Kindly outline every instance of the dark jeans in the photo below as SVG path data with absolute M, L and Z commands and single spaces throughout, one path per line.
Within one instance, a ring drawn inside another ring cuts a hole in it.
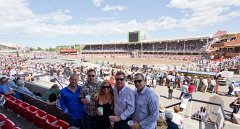
M 96 129 L 97 128 L 96 125 L 96 118 L 98 117 L 94 116 L 91 116 L 86 114 L 86 126 L 87 128 L 85 129 Z
M 235 106 L 231 115 L 231 120 L 233 117 L 233 113 L 236 113 L 237 114 L 239 110 L 240 106 Z
M 87 129 L 86 126 L 86 125 L 85 122 L 86 124 L 85 118 L 78 119 L 74 119 L 70 118 L 69 117 L 70 125 L 81 129 Z
M 168 99 L 172 99 L 172 96 L 173 92 L 169 92 L 168 95 Z
M 114 129 L 130 129 L 129 125 L 126 123 L 131 119 L 127 118 L 129 119 L 118 121 L 120 122 L 115 122 L 114 125 Z

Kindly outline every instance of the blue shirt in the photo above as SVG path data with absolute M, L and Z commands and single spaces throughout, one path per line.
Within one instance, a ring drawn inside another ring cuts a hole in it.
M 25 87 L 21 86 L 20 85 L 18 89 L 16 89 L 16 90 L 22 93 L 24 93 L 30 95 L 35 95 Z
M 19 87 L 13 82 L 15 81 L 9 80 L 8 81 L 8 86 L 13 89 L 17 89 Z
M 123 120 L 127 120 L 125 119 L 131 117 L 131 115 L 134 113 L 135 109 L 135 92 L 133 90 L 126 86 L 125 86 L 121 89 L 122 90 L 118 92 L 118 91 L 115 87 L 113 88 L 114 98 L 114 114 L 118 116 L 121 116 L 119 117 Z
M 10 92 L 11 92 L 11 90 L 6 84 L 2 84 L 1 86 L 0 84 L 0 93 L 4 94 L 5 95 Z
M 72 92 L 69 88 L 69 86 L 68 86 L 64 88 L 60 91 L 60 105 L 62 109 L 63 112 L 66 112 L 67 111 L 69 117 L 73 119 L 80 119 L 84 117 L 85 115 L 85 105 L 80 101 L 79 97 L 81 89 L 81 88 L 82 87 L 78 86 L 75 92 Z
M 136 94 L 135 111 L 133 115 L 133 121 L 137 121 L 141 126 L 141 129 L 155 129 L 157 122 L 156 122 L 159 116 L 159 101 L 157 96 L 151 89 L 146 86 L 145 85 L 143 89 L 141 92 L 137 92 Z

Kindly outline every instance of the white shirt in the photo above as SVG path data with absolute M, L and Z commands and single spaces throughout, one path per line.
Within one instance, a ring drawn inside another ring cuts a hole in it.
M 178 125 L 178 128 L 181 129 L 183 128 L 183 124 L 182 126 L 181 121 L 183 121 L 183 117 L 179 114 L 177 113 L 173 113 L 173 117 L 172 122 L 173 122 Z

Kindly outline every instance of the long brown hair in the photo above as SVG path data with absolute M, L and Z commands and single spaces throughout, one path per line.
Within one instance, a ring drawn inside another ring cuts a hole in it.
M 104 80 L 101 84 L 100 86 L 99 95 L 99 96 L 103 96 L 104 94 L 103 90 L 103 86 L 107 85 L 110 86 L 110 95 L 113 96 L 113 90 L 111 86 L 111 84 L 108 80 Z

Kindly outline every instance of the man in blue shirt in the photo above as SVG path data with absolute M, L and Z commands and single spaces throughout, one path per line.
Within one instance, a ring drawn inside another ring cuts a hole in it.
M 15 95 L 16 93 L 12 90 L 9 88 L 8 83 L 9 78 L 3 77 L 0 79 L 0 93 L 6 95 Z
M 127 86 L 125 84 L 125 73 L 121 71 L 118 71 L 115 76 L 116 84 L 114 88 L 113 87 L 114 99 L 114 116 L 110 116 L 110 119 L 111 123 L 114 123 L 114 129 L 130 129 L 127 123 L 130 119 L 135 110 L 135 92 Z
M 145 81 L 143 74 L 139 73 L 138 73 L 134 75 L 134 83 L 136 88 L 136 92 L 135 105 L 135 111 L 133 115 L 133 124 L 131 127 L 131 129 L 155 129 L 157 124 L 157 120 L 159 116 L 159 101 L 157 96 L 151 89 L 146 86 Z
M 71 74 L 69 80 L 70 84 L 66 87 L 61 90 L 60 93 L 60 105 L 64 113 L 67 113 L 69 118 L 70 124 L 70 125 L 75 127 L 79 127 L 82 129 L 86 129 L 85 120 L 85 108 L 84 104 L 80 101 L 79 96 L 81 89 L 81 88 L 78 84 L 78 80 L 79 80 L 78 76 L 74 74 Z

